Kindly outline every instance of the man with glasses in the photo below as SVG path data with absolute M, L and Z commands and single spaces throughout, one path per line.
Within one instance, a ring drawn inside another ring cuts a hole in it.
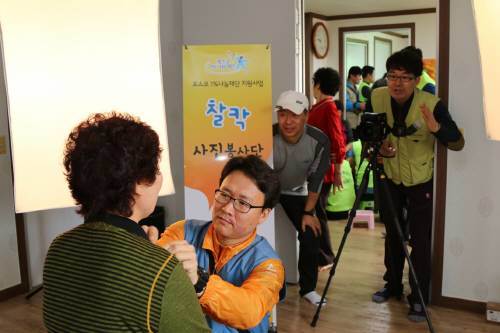
M 451 150 L 461 150 L 464 145 L 464 139 L 444 104 L 434 95 L 417 89 L 423 66 L 421 57 L 412 49 L 404 49 L 390 56 L 386 61 L 387 77 L 387 86 L 373 90 L 368 110 L 378 113 L 385 113 L 390 131 L 380 150 L 383 160 L 384 171 L 387 176 L 386 182 L 389 189 L 390 199 L 381 194 L 380 210 L 381 218 L 386 227 L 385 250 L 384 262 L 386 267 L 384 278 L 386 285 L 372 296 L 373 302 L 382 303 L 392 297 L 400 299 L 403 291 L 402 278 L 405 258 L 402 245 L 393 222 L 395 217 L 391 213 L 389 203 L 393 202 L 400 224 L 409 223 L 410 245 L 412 249 L 410 258 L 415 269 L 424 299 L 427 304 L 429 296 L 431 261 L 431 229 L 432 225 L 434 145 L 436 139 Z M 425 315 L 418 296 L 416 282 L 409 276 L 411 292 L 408 298 L 410 307 L 408 318 L 413 321 L 425 321 Z
M 280 176 L 281 190 L 280 203 L 298 232 L 299 248 L 299 258 L 298 262 L 300 294 L 306 301 L 318 306 L 322 297 L 315 291 L 318 277 L 318 268 L 320 249 L 321 224 L 316 216 L 315 207 L 319 197 L 325 173 L 330 167 L 330 142 L 327 136 L 318 129 L 307 124 L 309 103 L 306 96 L 298 92 L 292 91 L 286 91 L 279 96 L 275 109 L 277 113 L 278 123 L 273 126 L 273 145 L 274 165 Z
M 222 171 L 212 208 L 212 221 L 185 220 L 169 226 L 157 244 L 166 248 L 182 262 L 187 273 L 191 277 L 202 308 L 208 319 L 212 332 L 226 332 L 238 330 L 248 330 L 248 332 L 267 332 L 269 325 L 269 313 L 280 298 L 280 291 L 284 286 L 284 266 L 268 242 L 256 233 L 257 226 L 266 220 L 279 198 L 280 188 L 278 176 L 266 163 L 256 156 L 236 157 L 228 161 Z

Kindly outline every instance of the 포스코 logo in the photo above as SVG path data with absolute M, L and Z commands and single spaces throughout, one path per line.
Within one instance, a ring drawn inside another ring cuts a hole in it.
M 229 74 L 236 73 L 242 71 L 247 70 L 248 66 L 248 59 L 243 55 L 231 52 L 228 52 L 226 57 L 217 58 L 212 62 L 208 61 L 205 67 L 207 71 L 212 74 Z

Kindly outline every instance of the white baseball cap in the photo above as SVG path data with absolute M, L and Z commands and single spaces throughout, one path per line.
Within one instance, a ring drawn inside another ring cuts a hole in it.
M 291 90 L 284 92 L 279 96 L 274 109 L 276 111 L 285 110 L 283 109 L 289 110 L 294 113 L 298 115 L 302 114 L 304 111 L 309 109 L 309 103 L 307 97 L 302 93 Z

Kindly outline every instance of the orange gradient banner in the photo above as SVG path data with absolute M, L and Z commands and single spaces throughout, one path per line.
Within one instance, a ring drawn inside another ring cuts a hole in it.
M 189 45 L 184 47 L 183 56 L 184 143 L 186 218 L 194 218 L 209 217 L 209 210 L 213 202 L 214 190 L 218 188 L 220 172 L 228 159 L 234 156 L 257 155 L 269 162 L 272 157 L 272 101 L 271 78 L 271 50 L 269 45 L 253 45 Z M 189 212 L 196 208 L 205 212 L 194 216 Z

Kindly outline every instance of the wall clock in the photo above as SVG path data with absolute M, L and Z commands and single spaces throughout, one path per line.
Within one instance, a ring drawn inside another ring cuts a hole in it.
M 328 31 L 324 23 L 318 22 L 313 25 L 312 31 L 312 47 L 315 57 L 321 59 L 325 58 L 328 53 L 329 49 L 329 36 Z

